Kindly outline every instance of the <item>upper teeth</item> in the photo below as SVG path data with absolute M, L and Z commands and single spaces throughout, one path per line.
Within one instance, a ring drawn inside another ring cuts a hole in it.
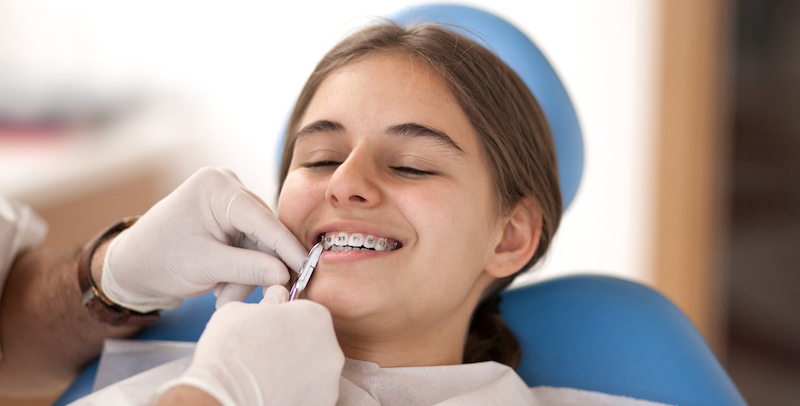
M 393 250 L 398 248 L 399 242 L 389 246 L 387 238 L 380 238 L 369 234 L 365 235 L 361 233 L 355 233 L 349 234 L 345 232 L 339 232 L 337 233 L 329 233 L 324 236 L 323 245 L 324 250 L 328 251 L 365 250 L 373 250 L 380 251 Z

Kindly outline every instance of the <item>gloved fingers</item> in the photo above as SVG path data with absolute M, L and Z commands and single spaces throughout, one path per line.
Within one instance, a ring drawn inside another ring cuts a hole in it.
M 219 296 L 224 288 L 227 284 L 226 282 L 221 282 L 216 284 L 213 290 L 213 293 L 215 297 L 219 297 Z
M 235 190 L 229 190 L 232 194 L 212 205 L 213 217 L 227 235 L 229 244 L 240 246 L 253 247 L 263 252 L 273 255 L 277 254 L 291 269 L 297 270 L 301 267 L 307 253 L 303 246 L 277 218 L 265 202 L 258 196 L 246 188 L 235 174 L 227 168 L 219 167 L 213 171 L 228 181 L 228 189 L 232 186 Z M 243 234 L 249 242 L 240 240 Z M 224 218 L 226 223 L 220 223 Z
M 279 304 L 287 302 L 289 297 L 289 292 L 284 286 L 278 285 L 274 285 L 263 288 L 263 294 L 264 296 L 260 303 Z
M 215 296 L 217 297 L 216 304 L 216 309 L 220 308 L 224 305 L 230 302 L 240 302 L 246 299 L 253 291 L 257 287 L 254 285 L 247 285 L 235 283 L 227 283 L 223 284 L 218 284 L 218 286 L 223 285 L 218 294 L 215 286 Z
M 256 242 L 256 249 L 266 253 L 275 253 L 291 268 L 296 271 L 300 269 L 304 260 L 308 253 L 303 246 L 291 232 L 267 207 L 263 206 L 249 194 L 247 197 L 236 198 L 229 206 L 227 212 L 227 218 L 232 227 L 245 235 L 250 239 Z
M 243 184 L 236 174 L 233 171 L 226 167 L 216 167 L 215 169 L 219 172 L 228 177 L 234 180 L 238 183 L 243 186 Z
M 275 257 L 258 251 L 228 246 L 222 246 L 215 249 L 214 255 L 215 259 L 214 275 L 205 275 L 213 281 L 223 281 L 231 283 L 258 286 L 285 285 L 289 280 L 289 273 L 285 264 Z

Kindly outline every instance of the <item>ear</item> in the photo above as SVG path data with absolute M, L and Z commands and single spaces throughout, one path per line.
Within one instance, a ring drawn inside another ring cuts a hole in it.
M 519 202 L 510 214 L 502 220 L 502 235 L 496 247 L 492 257 L 486 266 L 485 271 L 495 278 L 502 278 L 513 274 L 521 269 L 533 256 L 538 246 L 542 230 L 542 213 L 532 199 L 526 198 Z

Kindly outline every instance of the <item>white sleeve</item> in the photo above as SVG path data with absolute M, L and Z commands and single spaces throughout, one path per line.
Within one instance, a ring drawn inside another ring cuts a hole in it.
M 1 300 L 5 283 L 15 258 L 20 252 L 33 247 L 42 242 L 47 233 L 47 225 L 29 206 L 0 194 L 0 298 Z M 0 348 L 0 359 L 2 359 L 2 352 Z

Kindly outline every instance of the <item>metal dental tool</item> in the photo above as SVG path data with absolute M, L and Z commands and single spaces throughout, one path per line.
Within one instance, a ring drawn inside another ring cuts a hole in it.
M 298 273 L 298 277 L 291 289 L 288 301 L 292 301 L 306 288 L 323 250 L 323 243 L 321 242 L 315 245 L 310 251 Z

